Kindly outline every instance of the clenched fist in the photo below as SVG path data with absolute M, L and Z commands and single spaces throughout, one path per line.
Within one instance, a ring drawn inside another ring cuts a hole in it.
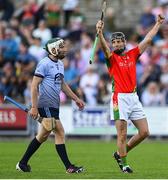
M 159 14 L 157 17 L 157 23 L 162 24 L 164 22 L 165 18 L 163 15 Z
M 104 22 L 100 20 L 99 20 L 96 25 L 97 34 L 103 33 L 102 32 L 102 31 L 104 27 Z

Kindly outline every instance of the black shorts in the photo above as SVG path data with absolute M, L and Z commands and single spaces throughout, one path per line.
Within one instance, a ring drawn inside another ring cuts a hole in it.
M 43 108 L 38 108 L 39 113 L 41 117 L 46 117 L 47 118 L 54 117 L 55 119 L 59 119 L 59 109 L 50 107 L 45 107 Z

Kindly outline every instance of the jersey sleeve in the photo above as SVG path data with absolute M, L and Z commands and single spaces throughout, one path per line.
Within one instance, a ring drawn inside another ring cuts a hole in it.
M 46 64 L 42 63 L 39 63 L 36 68 L 34 75 L 39 77 L 44 78 L 46 74 Z
M 130 55 L 135 59 L 136 62 L 141 54 L 140 53 L 139 47 L 138 46 L 134 48 L 129 51 Z

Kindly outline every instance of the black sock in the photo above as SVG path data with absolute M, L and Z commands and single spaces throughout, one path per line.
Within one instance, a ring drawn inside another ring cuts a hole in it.
M 28 164 L 27 163 L 30 158 L 40 146 L 41 144 L 36 138 L 36 136 L 31 142 L 28 147 L 25 153 L 20 161 L 20 163 L 24 164 Z
M 56 144 L 55 146 L 58 154 L 64 164 L 66 168 L 67 170 L 71 164 L 68 158 L 66 150 L 65 144 Z

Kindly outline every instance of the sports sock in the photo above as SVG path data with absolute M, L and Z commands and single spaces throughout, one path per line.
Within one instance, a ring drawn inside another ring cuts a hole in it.
M 68 158 L 66 150 L 65 144 L 57 144 L 55 145 L 56 149 L 56 150 L 59 156 L 64 164 L 67 170 L 71 164 Z
M 127 161 L 126 156 L 122 156 L 124 157 L 121 157 L 123 165 L 123 166 L 127 166 Z
M 30 158 L 40 146 L 41 144 L 36 138 L 36 136 L 30 143 L 25 153 L 20 161 L 21 164 L 27 164 L 27 163 Z

